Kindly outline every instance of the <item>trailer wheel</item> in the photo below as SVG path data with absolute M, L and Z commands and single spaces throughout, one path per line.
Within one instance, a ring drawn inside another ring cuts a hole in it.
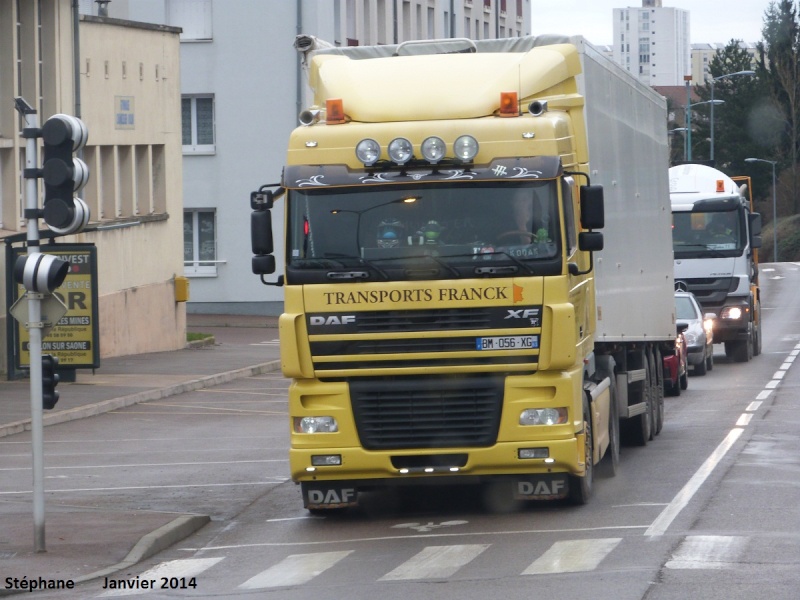
M 654 422 L 655 434 L 657 435 L 661 432 L 665 418 L 664 391 L 664 383 L 663 368 L 657 368 L 661 365 L 663 365 L 663 361 L 660 349 L 655 348 L 654 353 L 653 365 L 652 374 L 653 372 L 655 398 L 654 409 Z
M 594 469 L 593 460 L 593 449 L 594 445 L 592 423 L 592 419 L 588 401 L 584 396 L 583 405 L 584 452 L 585 473 L 583 477 L 575 476 L 570 476 L 569 481 L 569 499 L 572 504 L 579 505 L 583 505 L 588 502 L 592 492 L 593 484 L 593 473 Z
M 646 408 L 644 412 L 626 420 L 625 425 L 625 439 L 627 443 L 639 446 L 645 446 L 651 438 L 653 423 L 653 412 L 652 376 L 650 361 L 648 360 L 646 355 L 642 352 L 642 357 L 646 375 L 645 381 L 641 382 L 641 401 L 645 403 Z

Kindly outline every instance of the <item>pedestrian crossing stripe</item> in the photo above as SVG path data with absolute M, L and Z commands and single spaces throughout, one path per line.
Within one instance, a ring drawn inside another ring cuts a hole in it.
M 581 572 L 594 570 L 606 556 L 618 545 L 622 538 L 610 538 L 606 539 L 592 539 L 561 541 L 554 543 L 548 551 L 523 571 L 523 575 Z
M 453 576 L 484 553 L 493 544 L 466 544 L 458 545 L 428 546 L 377 580 L 383 582 L 445 579 Z M 523 576 L 586 572 L 596 570 L 605 558 L 620 544 L 623 537 L 558 541 L 519 574 Z M 308 583 L 353 554 L 354 550 L 344 550 L 291 555 L 248 579 L 237 587 L 241 590 L 251 590 L 298 586 Z M 687 536 L 665 565 L 671 569 L 715 569 L 734 568 L 740 555 L 744 551 L 748 538 L 736 536 Z M 127 581 L 150 579 L 159 581 L 163 578 L 195 578 L 227 557 L 180 559 L 162 563 Z M 113 597 L 146 594 L 150 589 L 115 589 L 104 592 L 100 597 Z
M 480 544 L 474 545 L 431 546 L 424 549 L 412 558 L 378 580 L 382 581 L 413 580 L 450 577 L 462 567 L 470 562 L 490 546 Z
M 353 551 L 340 551 L 338 552 L 329 552 L 291 555 L 272 567 L 258 574 L 238 587 L 242 589 L 258 589 L 299 585 L 306 583 L 333 566 Z

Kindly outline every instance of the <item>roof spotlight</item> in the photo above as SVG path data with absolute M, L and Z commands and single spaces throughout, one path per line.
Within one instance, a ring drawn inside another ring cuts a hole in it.
M 425 160 L 432 164 L 436 164 L 444 157 L 446 150 L 445 142 L 440 138 L 436 136 L 431 136 L 424 140 L 421 145 L 421 152 Z
M 405 138 L 396 138 L 388 144 L 388 154 L 390 159 L 398 165 L 403 165 L 413 158 L 413 147 L 410 141 Z
M 380 145 L 374 139 L 366 138 L 359 142 L 356 147 L 356 154 L 359 160 L 367 167 L 374 165 L 380 157 Z
M 477 140 L 472 135 L 462 135 L 455 140 L 454 145 L 454 151 L 456 158 L 462 162 L 469 162 L 473 160 L 477 154 L 479 147 Z

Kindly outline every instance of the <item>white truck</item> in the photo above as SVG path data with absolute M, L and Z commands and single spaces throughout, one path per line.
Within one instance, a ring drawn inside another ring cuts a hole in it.
M 355 505 L 359 492 L 376 487 L 428 483 L 498 483 L 523 501 L 567 497 L 584 504 L 591 494 L 594 468 L 604 457 L 610 473 L 617 469 L 621 436 L 643 446 L 662 428 L 663 411 L 662 355 L 673 352 L 676 334 L 670 226 L 666 101 L 580 38 L 546 36 L 487 41 L 451 40 L 374 47 L 332 48 L 302 35 L 295 46 L 303 53 L 314 98 L 291 137 L 281 183 L 252 192 L 253 270 L 265 284 L 285 285 L 285 312 L 280 318 L 282 369 L 293 380 L 289 392 L 291 478 L 301 486 L 304 505 L 312 511 Z M 278 197 L 285 200 L 285 272 L 271 283 L 264 278 L 275 271 L 270 210 Z
M 758 249 L 761 245 L 761 216 L 752 211 L 751 191 L 746 182 L 741 184 L 717 169 L 701 164 L 684 164 L 669 168 L 670 192 L 673 220 L 674 277 L 677 283 L 694 294 L 705 313 L 714 313 L 713 342 L 724 344 L 726 356 L 738 362 L 746 362 L 761 352 L 761 301 L 758 280 Z M 749 178 L 741 177 L 736 179 L 749 182 Z

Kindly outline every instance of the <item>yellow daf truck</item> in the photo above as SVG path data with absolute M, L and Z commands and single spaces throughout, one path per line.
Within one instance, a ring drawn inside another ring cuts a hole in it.
M 366 489 L 415 484 L 492 483 L 521 500 L 568 498 L 581 505 L 591 497 L 595 467 L 617 472 L 621 440 L 644 446 L 664 424 L 662 359 L 675 348 L 666 101 L 577 37 L 545 36 L 486 41 L 456 39 L 373 47 L 335 48 L 311 37 L 298 36 L 297 43 L 314 97 L 291 136 L 281 184 L 264 185 L 251 194 L 253 270 L 267 284 L 284 286 L 285 306 L 280 322 L 282 373 L 293 380 L 289 392 L 291 478 L 301 486 L 304 505 L 311 510 L 353 507 Z M 277 270 L 273 238 L 283 245 L 285 263 L 275 280 L 267 280 Z M 274 202 L 283 201 L 284 222 L 271 231 Z

